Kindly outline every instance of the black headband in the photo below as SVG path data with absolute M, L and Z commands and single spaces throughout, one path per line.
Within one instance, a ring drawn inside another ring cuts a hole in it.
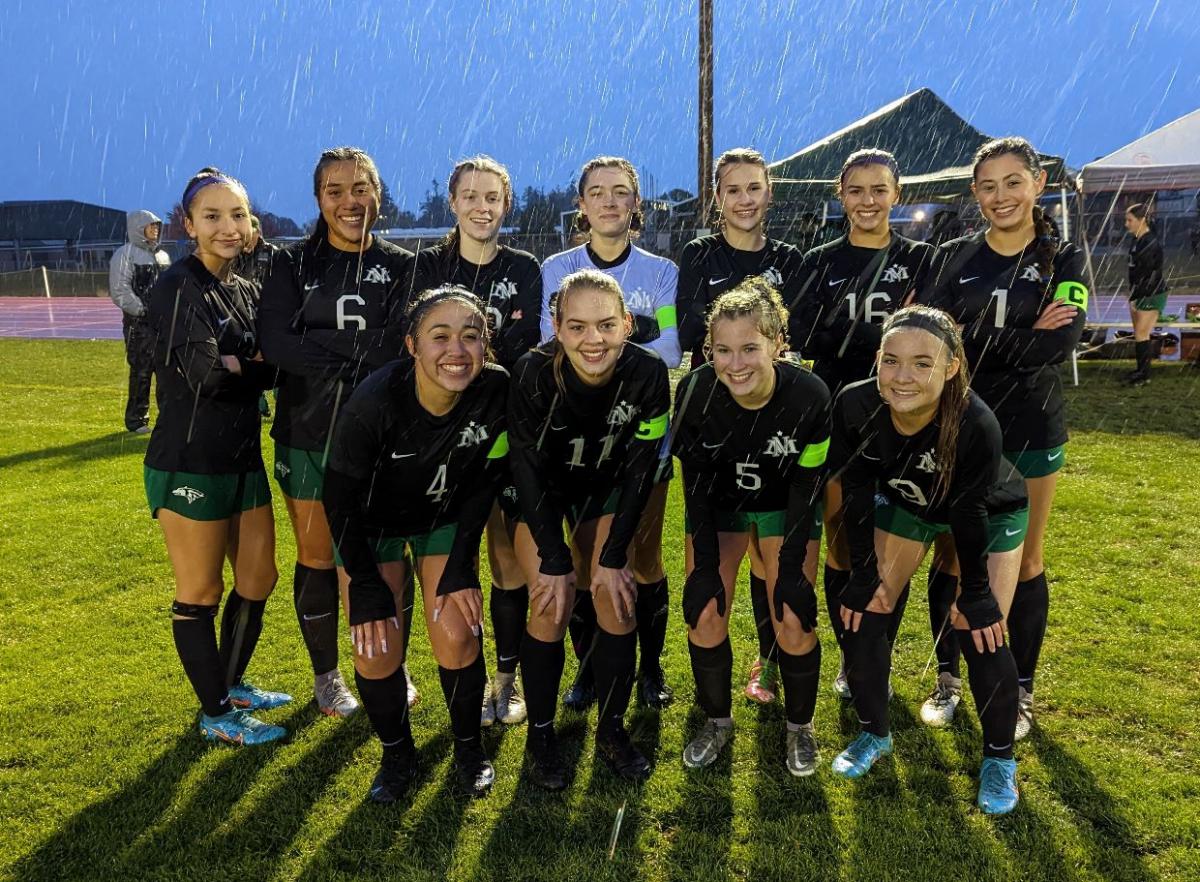
M 464 287 L 456 286 L 441 286 L 435 289 L 429 289 L 433 293 L 421 292 L 429 296 L 420 296 L 413 302 L 408 311 L 410 320 L 419 313 L 426 311 L 433 306 L 452 299 L 464 300 L 474 306 L 484 317 L 486 322 L 485 304 L 479 297 Z
M 884 331 L 884 336 L 894 330 L 906 328 L 915 328 L 927 331 L 941 340 L 953 354 L 956 348 L 953 334 L 946 329 L 943 325 L 927 315 L 914 312 L 893 320 Z

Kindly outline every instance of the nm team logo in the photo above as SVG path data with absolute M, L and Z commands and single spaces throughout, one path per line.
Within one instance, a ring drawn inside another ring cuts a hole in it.
M 775 435 L 769 438 L 765 450 L 765 454 L 769 456 L 780 457 L 791 455 L 798 455 L 799 451 L 795 442 L 794 438 L 784 435 L 782 431 L 777 431 Z
M 201 499 L 205 498 L 205 494 L 197 489 L 185 486 L 181 486 L 173 490 L 172 494 L 185 499 L 189 505 Z
M 286 478 L 291 470 L 284 462 L 275 462 L 275 473 L 281 478 Z
M 607 424 L 611 426 L 622 426 L 632 421 L 634 416 L 634 407 L 625 400 L 621 400 L 614 405 L 607 418 Z
M 910 280 L 910 275 L 906 266 L 899 264 L 893 264 L 886 269 L 880 278 L 883 283 L 892 283 Z
M 458 447 L 467 447 L 480 444 L 489 439 L 487 428 L 472 421 L 461 430 Z
M 761 277 L 773 286 L 777 288 L 782 287 L 784 281 L 782 275 L 775 266 L 768 268 L 761 273 Z
M 509 301 L 517 295 L 517 285 L 506 277 L 499 280 L 493 281 L 489 297 L 489 301 Z
M 626 292 L 625 297 L 627 308 L 631 313 L 652 316 L 655 314 L 655 304 L 651 295 L 644 289 L 639 287 L 630 292 Z
M 1041 282 L 1041 275 L 1037 266 L 1031 264 L 1025 267 L 1020 276 L 1021 280 L 1031 281 L 1037 283 Z
M 926 451 L 921 456 L 916 465 L 917 469 L 930 474 L 938 472 L 938 467 L 932 451 Z
M 363 281 L 371 283 L 384 284 L 388 283 L 392 281 L 390 274 L 387 268 L 382 265 L 376 265 L 369 269 L 363 278 Z

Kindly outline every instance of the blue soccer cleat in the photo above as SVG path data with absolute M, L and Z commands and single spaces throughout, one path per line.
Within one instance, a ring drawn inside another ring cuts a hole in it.
M 218 741 L 238 745 L 252 745 L 265 744 L 283 738 L 287 733 L 283 727 L 263 723 L 240 708 L 221 715 L 212 717 L 201 713 L 199 726 L 201 734 L 209 741 Z
M 247 681 L 243 680 L 229 689 L 229 699 L 235 708 L 252 711 L 269 710 L 291 702 L 292 698 L 289 694 L 264 690 L 257 687 Z
M 882 737 L 863 731 L 848 747 L 833 760 L 832 769 L 834 773 L 846 778 L 857 779 L 866 774 L 880 757 L 891 754 L 893 749 L 893 740 L 890 734 Z
M 977 802 L 978 806 L 985 814 L 1000 815 L 1013 811 L 1019 800 L 1019 791 L 1016 780 L 1017 767 L 1015 760 L 992 757 L 984 757 L 980 772 L 980 786 Z

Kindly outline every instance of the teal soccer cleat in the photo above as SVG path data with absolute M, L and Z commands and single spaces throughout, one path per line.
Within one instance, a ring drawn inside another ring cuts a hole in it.
M 847 778 L 856 779 L 865 775 L 879 758 L 892 753 L 893 741 L 891 734 L 882 737 L 863 731 L 847 748 L 833 760 L 832 769 L 834 773 Z
M 199 729 L 205 739 L 238 745 L 254 745 L 270 743 L 286 736 L 286 730 L 282 727 L 261 722 L 244 710 L 236 709 L 225 714 L 217 716 L 209 716 L 204 714 L 200 716 Z
M 980 786 L 977 802 L 978 806 L 985 814 L 1000 815 L 1013 811 L 1019 800 L 1019 791 L 1016 780 L 1016 772 L 1017 768 L 1015 760 L 992 757 L 984 757 L 980 772 Z
M 230 702 L 237 708 L 250 711 L 269 710 L 286 704 L 292 701 L 292 697 L 286 693 L 263 690 L 244 680 L 230 688 L 229 693 Z

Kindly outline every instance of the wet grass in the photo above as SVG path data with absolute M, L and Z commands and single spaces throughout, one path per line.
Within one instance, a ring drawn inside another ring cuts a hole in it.
M 424 775 L 408 806 L 384 811 L 362 801 L 379 755 L 366 720 L 328 721 L 305 702 L 312 687 L 286 584 L 268 606 L 265 634 L 250 671 L 261 683 L 298 695 L 298 703 L 267 715 L 293 732 L 280 746 L 240 751 L 207 747 L 193 730 L 194 701 L 174 655 L 167 620 L 172 585 L 160 536 L 145 509 L 141 485 L 142 440 L 120 431 L 125 369 L 119 343 L 0 341 L 0 764 L 0 879 L 675 879 L 1186 880 L 1200 878 L 1200 629 L 1195 612 L 1200 542 L 1200 372 L 1162 366 L 1150 387 L 1130 392 L 1115 381 L 1128 365 L 1081 364 L 1082 386 L 1070 391 L 1073 432 L 1047 550 L 1052 594 L 1050 633 L 1038 682 L 1039 729 L 1018 751 L 1023 802 L 1014 816 L 991 821 L 972 807 L 981 734 L 971 712 L 948 731 L 928 731 L 914 716 L 932 681 L 924 605 L 916 592 L 896 652 L 895 756 L 857 785 L 834 779 L 824 767 L 814 778 L 795 782 L 782 767 L 782 712 L 735 701 L 736 734 L 731 753 L 705 774 L 685 774 L 678 756 L 697 723 L 683 638 L 675 611 L 666 664 L 679 701 L 661 715 L 640 711 L 630 718 L 640 743 L 655 747 L 656 773 L 640 790 L 616 782 L 592 761 L 591 720 L 566 715 L 561 727 L 576 778 L 562 797 L 542 795 L 522 776 L 523 727 L 488 733 L 499 780 L 489 799 L 470 804 L 453 795 L 448 776 L 450 745 L 435 669 L 418 623 L 411 665 L 425 698 L 413 717 Z M 815 722 L 827 761 L 853 730 L 852 715 L 823 685 Z M 754 653 L 750 608 L 744 598 L 735 611 L 736 672 L 739 679 Z M 678 492 L 668 519 L 667 565 L 677 587 L 682 573 Z M 280 506 L 278 559 L 288 572 L 293 543 Z M 609 858 L 614 816 L 623 805 L 624 821 Z M 833 677 L 836 652 L 825 652 L 824 684 Z

